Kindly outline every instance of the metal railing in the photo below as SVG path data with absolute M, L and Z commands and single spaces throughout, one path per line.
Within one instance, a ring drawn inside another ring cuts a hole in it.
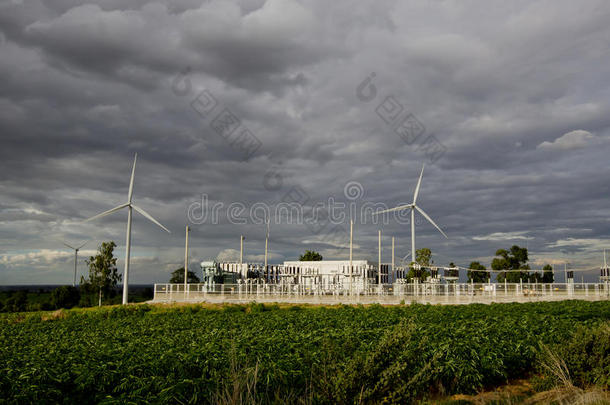
M 514 300 L 597 299 L 610 299 L 610 283 L 440 283 L 412 283 L 374 284 L 356 284 L 352 286 L 337 284 L 326 285 L 310 284 L 242 282 L 235 284 L 187 284 L 186 289 L 184 284 L 154 284 L 154 302 L 245 301 L 261 300 L 270 301 L 287 301 L 302 299 L 306 301 L 314 298 L 320 301 L 340 301 L 346 298 L 350 301 L 361 299 L 390 301 L 408 298 L 437 298 L 459 298 L 464 301 L 480 301 L 484 302 Z

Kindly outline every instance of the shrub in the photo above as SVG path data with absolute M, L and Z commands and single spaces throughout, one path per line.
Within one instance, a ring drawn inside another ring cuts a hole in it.
M 80 294 L 79 290 L 75 287 L 71 286 L 60 286 L 52 291 L 51 298 L 51 305 L 56 308 L 71 308 L 79 304 L 80 300 Z
M 560 355 L 565 362 L 575 385 L 583 388 L 589 385 L 597 385 L 603 388 L 610 387 L 610 323 L 606 323 L 594 329 L 583 327 L 578 328 L 574 336 L 567 345 L 560 345 Z
M 255 302 L 252 302 L 248 304 L 249 311 L 253 313 L 260 313 L 265 311 L 265 307 L 264 304 Z
M 27 304 L 27 291 L 19 291 L 14 293 L 6 300 L 5 304 L 7 312 L 22 312 L 26 310 Z

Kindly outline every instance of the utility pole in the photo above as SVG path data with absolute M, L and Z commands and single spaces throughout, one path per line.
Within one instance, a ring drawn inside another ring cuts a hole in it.
M 244 236 L 242 235 L 240 235 L 240 266 L 242 265 L 243 261 L 243 244 Z
M 353 259 L 353 221 L 354 220 L 350 219 L 350 244 L 349 265 L 349 269 L 350 283 L 349 281 L 350 295 L 354 294 L 353 293 L 353 267 L 352 263 Z
M 188 261 L 189 235 L 190 229 L 188 225 L 186 227 L 185 245 L 185 249 L 184 276 L 184 287 L 185 295 L 187 291 L 188 275 Z
M 265 260 L 264 264 L 265 266 L 265 270 L 263 271 L 267 272 L 268 260 L 268 247 L 269 229 L 269 219 L 267 222 L 267 228 L 265 244 Z
M 243 242 L 245 238 L 243 235 L 240 235 L 240 273 L 243 277 Z M 246 278 L 247 276 L 247 271 L 246 273 Z
M 379 294 L 381 294 L 382 285 L 381 268 L 381 230 L 379 230 L 378 233 L 378 280 Z
M 395 239 L 396 238 L 392 237 L 392 266 L 391 264 L 392 276 L 394 277 L 395 258 Z

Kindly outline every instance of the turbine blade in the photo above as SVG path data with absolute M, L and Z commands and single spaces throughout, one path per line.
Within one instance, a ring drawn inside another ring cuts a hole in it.
M 75 247 L 71 246 L 68 244 L 64 242 L 62 242 L 64 245 L 74 250 L 76 249 Z
M 82 222 L 88 222 L 93 220 L 99 218 L 103 217 L 128 206 L 130 205 L 127 203 L 125 203 L 109 210 L 101 213 L 85 220 Z
M 130 182 L 128 196 L 128 202 L 131 203 L 132 199 L 133 189 L 134 183 L 135 171 L 137 159 L 137 153 L 135 153 L 134 160 Z
M 76 249 L 80 249 L 79 250 L 89 242 L 89 240 L 86 241 L 76 248 Z
M 131 207 L 135 210 L 154 223 L 169 233 L 171 233 L 168 229 L 161 224 L 149 214 L 141 208 L 138 207 L 132 204 L 131 203 Z
M 417 206 L 415 206 L 415 209 L 418 211 L 433 225 L 447 238 L 449 238 L 448 237 L 434 221 L 420 208 Z
M 426 164 L 422 165 L 422 168 L 418 182 L 414 193 L 413 204 L 415 204 L 417 199 L 421 183 L 423 175 L 425 165 Z
M 372 213 L 372 215 L 377 215 L 390 212 L 402 210 L 408 208 L 412 208 L 412 204 L 407 204 L 405 205 L 404 205 L 389 209 L 385 210 L 379 211 Z

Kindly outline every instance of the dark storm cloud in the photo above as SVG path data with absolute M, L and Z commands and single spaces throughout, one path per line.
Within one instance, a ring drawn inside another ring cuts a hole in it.
M 447 241 L 428 223 L 417 222 L 417 246 L 431 247 L 439 264 L 479 259 L 488 263 L 496 248 L 527 244 L 537 261 L 568 259 L 582 266 L 596 265 L 610 229 L 608 210 L 607 154 L 610 150 L 608 85 L 609 7 L 605 2 L 521 2 L 489 7 L 477 2 L 398 2 L 196 1 L 149 2 L 144 0 L 89 2 L 66 0 L 51 2 L 11 0 L 0 3 L 0 196 L 0 283 L 61 282 L 70 276 L 70 260 L 60 242 L 92 239 L 89 255 L 101 240 L 115 239 L 123 255 L 125 212 L 83 225 L 81 220 L 125 201 L 134 152 L 139 153 L 134 200 L 174 232 L 169 236 L 138 215 L 134 221 L 134 281 L 164 281 L 168 270 L 180 265 L 188 208 L 205 193 L 211 203 L 223 203 L 220 223 L 191 224 L 193 262 L 239 249 L 239 234 L 246 235 L 246 255 L 259 260 L 263 248 L 264 226 L 254 224 L 236 225 L 225 219 L 229 203 L 238 202 L 249 208 L 257 202 L 278 203 L 296 186 L 314 201 L 327 202 L 329 197 L 349 204 L 343 189 L 349 180 L 361 183 L 365 195 L 356 203 L 381 202 L 391 205 L 410 201 L 422 163 L 427 163 L 419 202 L 450 236 Z M 274 260 L 292 259 L 308 246 L 319 248 L 326 257 L 346 257 L 346 250 L 305 224 L 281 224 L 272 226 L 271 247 Z M 423 138 L 433 135 L 447 150 L 437 162 L 430 163 L 419 141 L 407 145 L 376 112 L 377 106 L 390 95 L 426 127 Z M 212 119 L 225 108 L 261 143 L 249 156 L 213 129 Z M 356 224 L 357 258 L 375 259 L 378 224 Z M 391 222 L 383 226 L 384 246 L 396 235 L 400 257 L 409 251 L 410 227 Z M 193 109 L 193 101 L 206 88 L 219 106 L 205 118 Z M 371 102 L 357 97 L 356 88 L 373 71 L 376 94 Z M 188 67 L 188 91 L 176 92 L 177 81 Z M 279 173 L 282 182 L 267 189 L 270 173 Z

